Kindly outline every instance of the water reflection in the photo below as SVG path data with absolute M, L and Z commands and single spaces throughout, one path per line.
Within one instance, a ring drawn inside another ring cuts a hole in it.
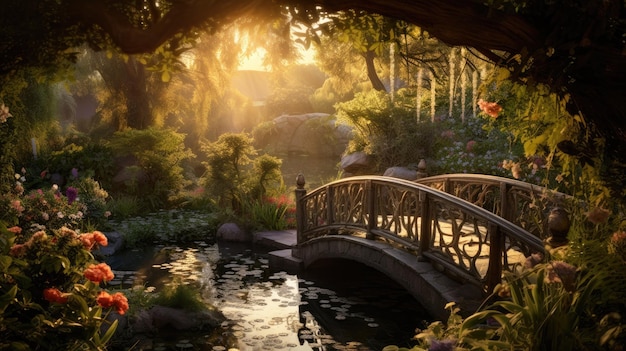
M 271 272 L 266 252 L 253 251 L 249 246 L 231 243 L 215 245 L 199 243 L 196 247 L 188 248 L 166 246 L 155 249 L 155 261 L 133 274 L 132 279 L 146 286 L 160 286 L 178 281 L 199 286 L 206 301 L 216 306 L 228 317 L 228 321 L 210 335 L 192 335 L 184 334 L 155 338 L 154 344 L 161 349 L 179 349 L 183 341 L 197 350 L 226 350 L 233 348 L 245 351 L 268 350 L 321 351 L 344 350 L 378 350 L 391 343 L 409 347 L 415 328 L 428 318 L 427 314 L 411 296 L 383 275 L 365 266 L 347 261 L 325 261 L 297 276 L 281 272 Z M 127 270 L 124 280 L 128 282 L 131 271 Z M 125 268 L 118 265 L 115 269 Z

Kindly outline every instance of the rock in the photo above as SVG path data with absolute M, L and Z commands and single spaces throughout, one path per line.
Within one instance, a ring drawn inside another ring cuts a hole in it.
M 59 173 L 54 173 L 50 175 L 50 182 L 59 186 L 60 187 L 62 187 L 65 183 L 65 178 Z
M 227 319 L 219 310 L 211 309 L 204 311 L 192 311 L 162 306 L 155 306 L 150 309 L 142 311 L 136 314 L 132 326 L 133 333 L 148 333 L 166 330 L 188 331 L 189 330 L 205 330 L 219 326 Z
M 341 160 L 340 166 L 344 172 L 354 174 L 359 174 L 364 172 L 370 169 L 371 167 L 370 161 L 368 155 L 363 152 L 356 152 L 351 154 L 343 156 Z
M 263 128 L 255 130 L 254 137 L 256 147 L 277 155 L 295 154 L 316 157 L 338 157 L 343 153 L 352 133 L 352 128 L 343 124 L 339 124 L 335 118 L 325 113 L 309 113 L 298 115 L 283 115 L 274 119 L 270 128 Z
M 398 178 L 412 181 L 417 179 L 418 175 L 417 171 L 404 167 L 391 167 L 386 169 L 383 175 L 386 176 Z
M 122 234 L 118 232 L 104 232 L 103 234 L 107 237 L 108 245 L 103 247 L 99 247 L 94 253 L 105 256 L 110 256 L 122 250 L 124 245 L 124 240 Z
M 243 230 L 235 223 L 223 223 L 218 229 L 216 234 L 217 238 L 228 241 L 241 242 L 250 242 L 252 239 L 252 235 Z

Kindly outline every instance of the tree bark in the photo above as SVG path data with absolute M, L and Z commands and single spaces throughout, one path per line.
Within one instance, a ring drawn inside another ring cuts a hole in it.
M 367 71 L 367 75 L 372 85 L 373 89 L 378 91 L 387 92 L 386 88 L 383 83 L 380 79 L 376 71 L 374 60 L 375 56 L 375 53 L 371 51 L 367 51 L 363 56 L 365 60 L 366 64 Z

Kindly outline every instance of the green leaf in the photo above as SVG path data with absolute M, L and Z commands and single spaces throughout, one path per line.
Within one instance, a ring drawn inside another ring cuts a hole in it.
M 0 313 L 3 313 L 6 308 L 10 305 L 12 301 L 14 301 L 15 297 L 17 293 L 18 289 L 17 285 L 14 285 L 8 292 L 0 296 Z
M 161 76 L 162 83 L 163 82 L 169 82 L 171 78 L 171 75 L 169 71 L 168 70 L 164 70 Z
M 1 256 L 0 257 L 0 271 L 4 272 L 7 271 L 13 260 L 12 261 L 12 257 L 4 255 L 3 255 Z
M 114 334 L 117 328 L 118 324 L 118 320 L 115 320 L 107 330 L 107 332 L 102 336 L 101 341 L 104 344 L 108 343 L 108 342 Z

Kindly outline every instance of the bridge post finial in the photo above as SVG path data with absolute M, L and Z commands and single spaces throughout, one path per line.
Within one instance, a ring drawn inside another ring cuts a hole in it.
M 548 218 L 548 229 L 551 236 L 547 239 L 547 243 L 554 248 L 562 246 L 567 245 L 569 241 L 567 237 L 571 224 L 568 214 L 565 209 L 559 207 L 555 207 L 551 209 Z
M 426 171 L 427 169 L 427 167 L 425 159 L 421 159 L 417 167 L 417 179 L 421 179 L 427 177 L 428 175 Z
M 303 174 L 301 173 L 299 173 L 296 178 L 296 183 L 297 189 L 304 189 L 305 183 L 305 179 Z

